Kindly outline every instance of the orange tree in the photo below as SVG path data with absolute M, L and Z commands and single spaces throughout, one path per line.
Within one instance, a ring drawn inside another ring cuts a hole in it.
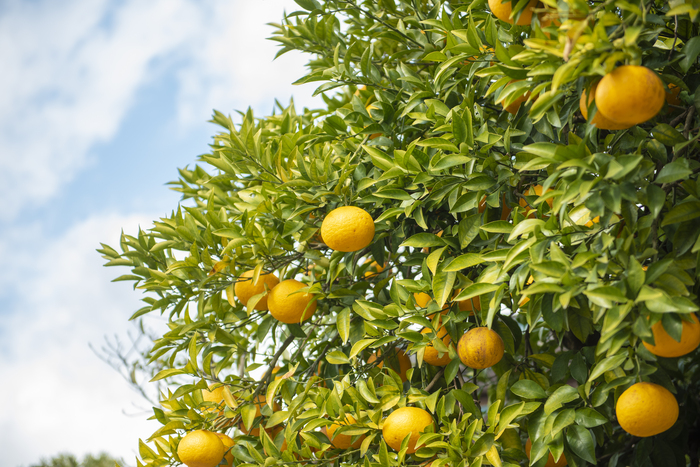
M 626 0 L 462 1 L 458 0 L 297 0 L 300 9 L 287 15 L 272 38 L 286 51 L 297 50 L 309 54 L 308 73 L 297 82 L 316 82 L 326 106 L 299 112 L 291 105 L 262 120 L 246 112 L 238 123 L 216 111 L 212 121 L 223 128 L 195 169 L 183 169 L 173 187 L 183 194 L 176 211 L 135 236 L 123 235 L 119 251 L 105 245 L 100 251 L 111 265 L 129 266 L 132 273 L 121 277 L 145 293 L 145 306 L 133 314 L 160 313 L 168 318 L 168 329 L 148 350 L 154 378 L 170 385 L 153 414 L 162 425 L 140 449 L 139 465 L 308 465 L 389 466 L 572 465 L 697 466 L 700 446 L 700 325 L 697 319 L 700 239 L 699 130 L 698 2 Z

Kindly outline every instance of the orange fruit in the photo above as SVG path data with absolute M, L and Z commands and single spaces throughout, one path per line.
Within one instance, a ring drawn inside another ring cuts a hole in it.
M 664 104 L 666 95 L 663 83 L 659 77 L 651 70 L 643 66 L 623 65 L 608 73 L 599 81 L 595 93 L 595 100 L 599 111 L 607 118 L 616 123 L 630 126 L 642 123 L 652 118 L 660 111 Z
M 223 394 L 224 390 L 224 386 L 220 386 L 210 391 L 206 389 L 201 390 L 203 400 L 207 402 L 211 402 L 217 405 L 217 408 L 221 409 L 225 403 Z M 217 409 L 208 407 L 202 409 L 202 412 L 207 412 L 211 413 L 217 411 Z M 223 415 L 223 410 L 220 410 L 218 414 Z
M 384 263 L 384 265 L 379 265 L 376 261 L 372 261 L 368 269 L 364 274 L 365 277 L 369 277 L 382 273 L 385 269 L 388 263 Z
M 414 299 L 416 303 L 416 305 L 420 308 L 425 308 L 429 302 L 432 298 L 429 294 L 422 292 L 418 293 L 414 293 Z
M 634 436 L 643 437 L 653 436 L 669 429 L 674 425 L 679 415 L 679 406 L 673 394 L 662 386 L 652 383 L 640 382 L 633 385 L 622 393 L 616 403 L 616 413 L 618 422 L 623 429 Z
M 233 467 L 233 455 L 230 451 L 235 444 L 232 438 L 222 433 L 214 433 L 221 441 L 224 446 L 225 452 L 224 458 L 226 467 Z
M 335 433 L 341 426 L 345 426 L 355 424 L 356 420 L 351 415 L 347 414 L 344 421 L 334 423 L 324 428 L 327 437 L 331 440 L 331 444 L 336 448 L 346 450 L 350 448 L 358 449 L 365 437 L 365 435 L 360 435 L 356 441 L 352 442 L 353 436 L 349 435 L 339 434 L 335 435 Z
M 666 94 L 666 102 L 671 105 L 681 106 L 682 102 L 679 97 L 680 91 L 681 93 L 681 88 L 672 83 L 668 83 L 668 91 Z
M 538 184 L 530 187 L 524 194 L 527 196 L 542 196 L 543 192 L 543 186 Z M 530 212 L 532 209 L 524 198 L 521 198 L 519 201 L 520 206 L 524 207 L 527 215 L 529 216 Z M 550 209 L 553 207 L 553 198 L 548 198 L 545 202 L 549 205 Z M 552 191 L 550 188 L 546 191 Z
M 532 93 L 529 91 L 515 99 L 512 103 L 505 107 L 504 108 L 506 111 L 514 115 L 517 113 L 522 103 L 526 102 Z M 511 80 L 508 84 L 518 81 L 522 80 Z
M 375 230 L 374 221 L 368 212 L 360 208 L 353 206 L 346 206 L 337 208 L 330 212 L 323 221 L 321 228 L 321 236 L 328 247 L 336 251 L 351 252 L 360 250 L 368 246 L 373 241 Z
M 400 450 L 403 439 L 410 434 L 407 450 L 407 454 L 413 454 L 416 450 L 416 443 L 421 434 L 429 427 L 433 426 L 433 419 L 429 412 L 417 407 L 404 407 L 396 410 L 389 415 L 384 421 L 382 431 L 383 437 L 388 446 L 397 451 Z
M 428 363 L 435 366 L 447 366 L 452 360 L 449 355 L 449 353 L 443 353 L 440 358 L 439 353 L 432 344 L 428 344 L 425 348 L 424 353 L 423 360 Z M 451 342 L 451 338 L 445 326 L 440 326 L 437 332 L 437 337 L 441 339 L 448 348 L 453 346 Z M 433 332 L 431 328 L 424 328 L 420 333 L 425 334 Z
M 408 380 L 407 374 L 408 370 L 412 368 L 412 364 L 410 358 L 403 350 L 394 348 L 394 350 L 389 352 L 377 366 L 379 369 L 383 368 L 384 362 L 388 362 L 390 367 L 399 374 L 400 378 L 404 382 Z M 382 355 L 381 349 L 376 352 L 367 359 L 367 363 L 370 364 L 377 360 L 378 356 Z
M 268 302 L 270 314 L 279 321 L 289 324 L 294 324 L 302 322 L 310 318 L 315 312 L 317 308 L 317 301 L 312 301 L 315 295 L 308 293 L 293 293 L 300 289 L 306 287 L 306 285 L 293 279 L 288 279 L 281 282 L 272 289 L 268 296 Z
M 177 453 L 180 461 L 189 467 L 213 467 L 218 465 L 224 457 L 225 449 L 224 445 L 217 435 L 207 430 L 194 430 L 182 438 L 178 444 Z
M 234 286 L 234 291 L 237 298 L 243 305 L 247 305 L 248 301 L 255 295 L 262 293 L 267 289 L 268 294 L 262 297 L 254 307 L 255 310 L 267 310 L 268 305 L 269 291 L 279 283 L 279 279 L 273 274 L 260 274 L 256 283 L 254 285 L 252 279 L 238 280 Z M 255 272 L 252 269 L 241 274 L 240 278 L 251 278 Z
M 616 123 L 604 116 L 599 108 L 594 118 L 589 123 L 596 126 L 598 128 L 604 130 L 621 130 L 629 128 L 634 125 L 629 125 Z M 588 108 L 593 101 L 598 83 L 594 83 L 591 87 L 587 94 L 584 89 L 579 101 L 579 108 L 584 118 L 588 121 Z
M 485 327 L 476 327 L 471 329 L 462 336 L 458 344 L 458 355 L 463 364 L 471 368 L 478 369 L 483 369 L 488 368 L 496 364 L 502 359 L 504 352 L 504 344 L 502 338 L 494 331 Z
M 518 0 L 512 0 L 511 2 L 505 3 L 500 0 L 488 0 L 488 6 L 494 16 L 501 20 L 510 24 L 514 24 L 514 20 L 510 17 L 512 12 L 512 7 Z M 529 25 L 532 19 L 533 11 L 539 0 L 530 0 L 522 11 L 518 20 L 517 25 Z
M 553 457 L 551 453 L 549 453 L 547 462 L 544 467 L 563 467 L 569 465 L 563 453 L 557 462 L 555 462 Z M 525 446 L 525 451 L 528 458 L 530 460 L 530 455 L 532 443 L 529 437 Z
M 481 311 L 480 297 L 477 296 L 470 299 L 458 301 L 459 310 L 462 312 L 466 311 L 470 311 L 470 315 L 474 314 L 474 311 Z M 456 293 L 459 294 L 460 290 Z
M 677 341 L 668 334 L 660 321 L 652 326 L 652 330 L 654 337 L 655 345 L 648 344 L 646 341 L 642 344 L 653 354 L 658 356 L 670 358 L 683 356 L 695 350 L 700 344 L 700 322 L 695 314 L 691 314 L 692 323 L 682 321 L 682 327 L 681 342 Z

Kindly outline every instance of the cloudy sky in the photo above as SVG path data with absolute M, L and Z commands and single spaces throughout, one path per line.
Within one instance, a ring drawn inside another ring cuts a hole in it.
M 285 104 L 293 96 L 298 106 L 314 106 L 313 88 L 290 86 L 304 71 L 305 56 L 288 54 L 272 62 L 278 46 L 267 39 L 273 31 L 266 23 L 280 21 L 283 13 L 296 10 L 293 0 L 35 0 L 4 0 L 0 5 L 0 279 L 0 446 L 5 467 L 25 467 L 63 451 L 79 455 L 105 451 L 134 465 L 138 437 L 145 439 L 158 427 L 147 421 L 146 404 L 119 376 L 90 350 L 89 344 L 99 348 L 107 335 L 126 340 L 131 313 L 139 307 L 139 295 L 126 283 L 110 283 L 111 279 L 128 271 L 104 268 L 96 251 L 100 242 L 116 245 L 121 229 L 130 234 L 177 207 L 178 196 L 163 184 L 178 177 L 176 168 L 194 164 L 197 155 L 205 152 L 216 128 L 207 122 L 214 108 L 228 114 L 251 106 L 258 116 L 272 112 L 275 97 Z

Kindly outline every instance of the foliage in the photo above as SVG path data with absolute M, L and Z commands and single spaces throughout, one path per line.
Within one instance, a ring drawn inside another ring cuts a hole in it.
M 654 341 L 651 326 L 660 320 L 669 334 L 679 339 L 684 317 L 698 310 L 700 245 L 699 124 L 698 8 L 697 2 L 542 0 L 530 26 L 512 26 L 491 16 L 486 1 L 428 0 L 296 0 L 301 9 L 287 15 L 274 33 L 283 53 L 295 49 L 310 54 L 309 73 L 296 82 L 316 82 L 327 107 L 298 113 L 292 105 L 265 119 L 241 113 L 241 124 L 216 111 L 212 121 L 223 128 L 198 166 L 182 169 L 172 188 L 182 193 L 182 205 L 147 231 L 122 236 L 120 252 L 103 244 L 107 266 L 128 266 L 132 273 L 120 277 L 146 293 L 145 304 L 131 319 L 156 311 L 169 317 L 169 331 L 155 340 L 149 360 L 161 370 L 152 379 L 171 383 L 153 415 L 163 426 L 140 449 L 140 466 L 177 464 L 177 441 L 189 430 L 207 428 L 237 436 L 233 454 L 236 465 L 306 464 L 383 466 L 410 465 L 527 465 L 522 445 L 530 437 L 533 462 L 564 453 L 570 465 L 698 466 L 700 431 L 700 357 L 697 351 L 680 358 L 658 358 L 641 344 Z M 654 119 L 623 131 L 599 131 L 579 115 L 579 97 L 597 79 L 622 64 L 644 65 L 681 90 L 677 104 L 667 105 Z M 318 299 L 318 312 L 303 324 L 286 325 L 234 299 L 231 285 L 248 269 L 301 280 Z M 615 399 L 635 381 L 652 381 L 672 391 L 681 407 L 681 417 L 670 430 L 652 438 L 634 438 L 616 424 Z M 324 216 L 338 206 L 358 206 L 372 214 L 377 232 L 369 248 L 348 254 L 328 249 L 317 235 Z M 455 344 L 470 327 L 487 325 L 502 337 L 507 354 L 497 365 L 479 372 L 461 365 L 454 348 L 437 338 L 438 318 L 443 307 L 450 307 L 442 322 Z M 435 433 L 422 434 L 416 454 L 390 450 L 380 435 L 384 417 L 406 405 L 428 409 L 436 421 Z M 365 437 L 358 449 L 335 450 L 321 428 L 348 415 L 357 420 L 337 433 Z M 366 362 L 373 353 L 389 354 L 398 348 L 415 357 L 407 383 L 381 357 Z M 452 362 L 439 369 L 421 361 L 427 345 L 449 354 Z M 203 401 L 200 389 L 224 383 L 225 408 Z M 252 402 L 260 393 L 282 404 L 282 410 L 263 409 L 260 420 Z M 480 296 L 481 310 L 472 316 L 455 302 Z M 426 308 L 415 306 L 414 292 L 432 296 Z M 523 96 L 529 97 L 513 115 L 502 110 Z M 516 427 L 520 443 L 505 442 L 507 429 Z M 242 434 L 258 423 L 267 428 L 255 436 Z M 373 261 L 387 268 L 376 274 L 368 269 Z M 559 19 L 543 29 L 543 14 Z M 528 0 L 518 0 L 514 10 L 522 10 Z
M 70 454 L 60 454 L 49 459 L 42 459 L 39 464 L 34 464 L 29 467 L 114 467 L 117 461 L 105 453 L 100 453 L 97 457 L 87 454 L 80 463 L 75 456 Z

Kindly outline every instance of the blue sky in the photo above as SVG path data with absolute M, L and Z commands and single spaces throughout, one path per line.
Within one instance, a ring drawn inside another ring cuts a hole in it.
M 296 10 L 293 0 L 121 0 L 66 0 L 62 2 L 6 0 L 0 8 L 0 159 L 0 373 L 4 376 L 0 391 L 0 445 L 3 449 L 3 466 L 20 467 L 64 451 L 81 455 L 106 451 L 133 466 L 138 437 L 146 438 L 158 427 L 146 421 L 148 407 L 117 374 L 90 351 L 88 344 L 100 347 L 106 334 L 125 339 L 130 326 L 127 319 L 139 306 L 139 296 L 127 283 L 111 283 L 110 279 L 128 271 L 101 267 L 102 260 L 95 251 L 100 242 L 116 244 L 122 227 L 129 234 L 177 208 L 178 195 L 164 185 L 177 177 L 177 168 L 195 164 L 196 156 L 206 151 L 217 127 L 208 123 L 213 107 L 227 114 L 251 106 L 258 115 L 270 113 L 276 98 L 285 103 L 293 96 L 299 106 L 321 102 L 310 96 L 314 88 L 290 86 L 303 74 L 305 57 L 289 54 L 273 62 L 277 44 L 265 40 L 273 31 L 264 23 L 281 21 L 283 10 Z

